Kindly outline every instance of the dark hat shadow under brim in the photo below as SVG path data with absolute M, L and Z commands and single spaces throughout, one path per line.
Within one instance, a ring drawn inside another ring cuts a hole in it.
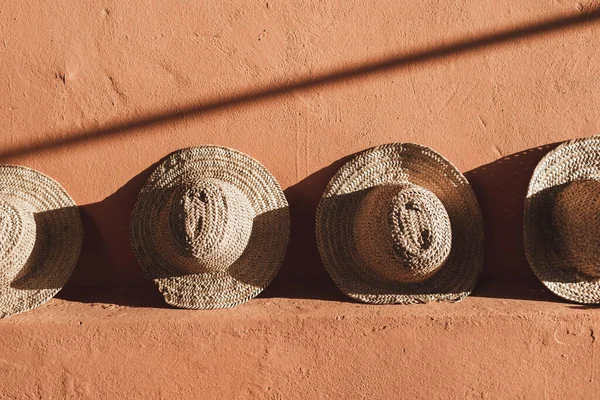
M 600 137 L 595 136 L 565 142 L 549 153 L 540 161 L 531 178 L 525 203 L 524 218 L 524 242 L 526 255 L 531 268 L 537 277 L 547 288 L 560 297 L 582 304 L 600 304 L 600 279 L 581 273 L 574 267 L 559 241 L 555 230 L 563 228 L 552 223 L 552 211 L 561 192 L 573 184 L 598 182 L 598 192 L 600 196 Z M 582 226 L 582 231 L 590 230 L 590 227 Z M 591 224 L 593 221 L 580 221 L 585 224 Z M 597 235 L 596 231 L 589 233 Z
M 0 169 L 0 195 L 15 198 L 30 208 L 36 222 L 36 234 L 35 243 L 27 261 L 9 285 L 0 286 L 0 318 L 24 312 L 37 307 L 51 299 L 67 282 L 74 270 L 81 251 L 83 239 L 83 229 L 78 207 L 61 185 L 51 178 L 37 171 L 22 166 L 2 165 Z

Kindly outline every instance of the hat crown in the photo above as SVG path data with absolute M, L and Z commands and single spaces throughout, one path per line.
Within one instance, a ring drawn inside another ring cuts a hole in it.
M 580 272 L 595 278 L 600 278 L 600 237 L 597 232 L 600 227 L 600 181 L 591 180 L 571 181 L 557 194 L 552 212 L 552 224 L 559 251 L 562 257 L 569 261 L 569 264 Z
M 395 185 L 387 185 L 373 188 L 360 212 L 359 219 L 367 220 L 366 224 L 361 222 L 357 224 L 358 231 L 357 244 L 362 257 L 367 261 L 369 268 L 375 270 L 382 278 L 399 282 L 420 282 L 431 276 L 443 266 L 450 254 L 452 238 L 450 219 L 441 201 L 429 190 L 411 183 Z M 366 225 L 365 229 L 359 226 Z
M 36 236 L 36 225 L 33 213 L 27 209 L 26 205 L 17 199 L 7 198 L 0 198 L 0 283 L 6 284 L 12 282 L 26 264 L 29 257 L 33 250 Z
M 252 222 L 254 215 L 252 207 L 245 195 L 233 185 L 216 179 L 203 179 L 198 181 L 184 184 L 176 188 L 172 194 L 168 218 L 172 246 L 179 259 L 178 264 L 185 270 L 191 273 L 214 272 L 224 270 L 240 257 L 248 242 L 252 228 Z

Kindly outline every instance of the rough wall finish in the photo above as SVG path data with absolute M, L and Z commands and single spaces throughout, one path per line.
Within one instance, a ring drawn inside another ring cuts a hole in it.
M 286 299 L 257 299 L 241 308 L 216 313 L 82 304 L 55 300 L 50 305 L 15 318 L 13 323 L 0 325 L 2 353 L 0 360 L 0 377 L 5 398 L 120 398 L 126 393 L 130 398 L 283 399 L 338 399 L 342 398 L 413 399 L 597 399 L 600 378 L 597 337 L 600 322 L 594 310 L 575 310 L 569 305 L 528 301 L 470 298 L 459 304 L 397 307 L 376 307 L 336 301 L 314 301 Z M 49 336 L 38 332 L 41 327 Z
M 557 142 L 600 132 L 600 23 L 597 0 L 467 1 L 205 1 L 3 1 L 0 10 L 0 160 L 36 168 L 59 180 L 81 206 L 86 236 L 83 255 L 70 284 L 57 301 L 35 312 L 0 323 L 0 380 L 5 398 L 17 397 L 24 386 L 33 398 L 89 393 L 112 399 L 122 384 L 132 388 L 135 395 L 216 394 L 229 398 L 273 392 L 272 398 L 339 396 L 343 393 L 439 397 L 443 386 L 452 397 L 481 398 L 514 397 L 565 398 L 572 389 L 589 396 L 599 390 L 593 341 L 599 324 L 596 313 L 550 303 L 534 304 L 546 310 L 534 315 L 525 299 L 549 300 L 528 268 L 522 249 L 521 217 L 526 184 L 537 161 Z M 486 219 L 485 287 L 458 308 L 440 308 L 380 309 L 302 299 L 340 297 L 329 283 L 316 297 L 305 286 L 328 280 L 314 246 L 313 213 L 324 185 L 346 156 L 369 147 L 393 141 L 409 141 L 431 146 L 454 162 L 473 182 Z M 155 296 L 154 287 L 145 281 L 128 245 L 127 224 L 136 194 L 153 164 L 175 149 L 207 143 L 234 147 L 258 159 L 278 178 L 290 201 L 293 223 L 292 242 L 281 275 L 271 288 L 277 296 L 299 298 L 278 303 L 260 300 L 237 311 L 200 314 L 129 308 L 95 311 L 99 304 L 139 305 L 142 298 Z M 502 298 L 514 298 L 518 306 L 487 312 Z M 431 310 L 453 321 L 453 331 L 428 317 Z M 83 300 L 83 293 L 91 287 L 107 298 Z M 124 297 L 111 295 L 114 287 L 139 287 L 140 292 L 123 291 Z M 326 315 L 296 312 L 296 302 Z M 368 333 L 380 326 L 394 327 L 375 334 Z M 348 309 L 347 320 L 337 322 L 336 317 Z

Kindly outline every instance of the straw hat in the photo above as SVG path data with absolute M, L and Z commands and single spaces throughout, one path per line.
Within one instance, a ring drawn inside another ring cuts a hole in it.
M 566 142 L 546 155 L 537 166 L 530 181 L 525 205 L 524 224 L 525 249 L 530 266 L 538 278 L 554 293 L 566 299 L 581 303 L 600 303 L 600 237 L 598 233 L 600 226 L 600 135 Z
M 0 317 L 5 317 L 30 310 L 50 300 L 66 283 L 74 270 L 82 246 L 83 232 L 79 211 L 73 200 L 55 180 L 37 171 L 24 167 L 8 165 L 0 165 Z
M 276 275 L 282 262 L 288 242 L 290 226 L 288 205 L 281 188 L 273 176 L 257 161 L 239 151 L 215 146 L 202 146 L 180 150 L 171 154 L 157 167 L 141 191 L 133 212 L 130 227 L 130 236 L 134 252 L 149 278 L 154 280 L 167 303 L 182 308 L 207 309 L 231 307 L 249 300 L 262 291 Z
M 480 208 L 468 181 L 448 160 L 427 147 L 406 143 L 394 143 L 373 148 L 359 154 L 340 169 L 329 183 L 318 207 L 316 225 L 316 236 L 320 253 L 326 268 L 340 289 L 350 297 L 368 303 L 424 303 L 432 301 L 458 301 L 467 296 L 473 289 L 480 275 L 483 259 L 483 226 Z

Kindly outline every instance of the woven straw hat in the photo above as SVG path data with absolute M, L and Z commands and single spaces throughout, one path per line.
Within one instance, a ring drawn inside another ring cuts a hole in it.
M 600 135 L 566 142 L 546 155 L 537 166 L 530 181 L 525 205 L 524 220 L 525 251 L 531 268 L 544 285 L 554 293 L 566 299 L 581 303 L 600 303 L 600 237 L 598 233 L 600 226 Z
M 171 154 L 156 168 L 141 191 L 131 219 L 130 234 L 133 250 L 149 278 L 154 280 L 167 303 L 182 308 L 207 309 L 231 307 L 247 301 L 262 291 L 276 275 L 283 260 L 289 238 L 290 226 L 288 204 L 277 181 L 259 162 L 240 152 L 227 148 L 212 146 L 201 146 L 181 150 Z
M 74 270 L 82 246 L 83 232 L 79 211 L 73 200 L 57 181 L 37 171 L 24 167 L 8 165 L 0 165 L 0 317 L 5 317 L 30 310 L 50 300 L 66 283 Z
M 316 225 L 316 236 L 320 253 L 326 268 L 340 289 L 349 296 L 360 301 L 379 304 L 394 303 L 408 304 L 435 301 L 459 301 L 470 293 L 478 280 L 483 264 L 483 226 L 480 208 L 468 181 L 448 160 L 429 148 L 415 144 L 395 143 L 376 147 L 361 153 L 343 166 L 330 181 L 318 207 Z

